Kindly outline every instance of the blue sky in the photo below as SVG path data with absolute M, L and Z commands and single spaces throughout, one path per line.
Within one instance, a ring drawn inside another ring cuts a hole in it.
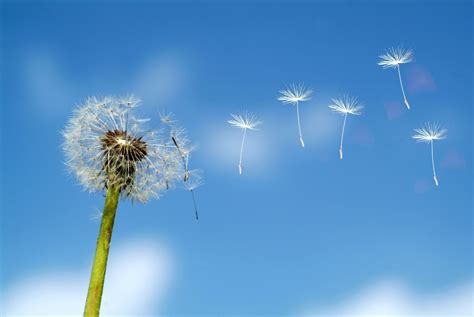
M 143 100 L 138 112 L 153 119 L 158 126 L 158 109 L 172 111 L 199 146 L 190 164 L 205 171 L 205 186 L 195 191 L 201 218 L 195 222 L 190 194 L 183 190 L 168 192 L 162 199 L 143 205 L 120 202 L 110 256 L 132 241 L 148 241 L 172 258 L 169 281 L 161 301 L 152 303 L 145 313 L 171 315 L 296 315 L 308 310 L 330 309 L 380 281 L 397 281 L 421 297 L 444 292 L 462 285 L 472 285 L 473 248 L 472 195 L 472 69 L 472 2 L 335 2 L 265 2 L 193 3 L 71 2 L 6 2 L 1 3 L 1 292 L 6 304 L 20 282 L 56 272 L 89 271 L 100 221 L 91 218 L 103 205 L 103 195 L 84 192 L 65 168 L 61 132 L 76 106 L 89 96 L 135 94 Z M 395 69 L 384 70 L 377 65 L 378 55 L 398 44 L 414 50 L 415 61 L 401 67 L 412 110 L 405 110 Z M 314 99 L 301 105 L 302 125 L 306 148 L 299 147 L 294 108 L 277 102 L 278 91 L 290 84 L 300 82 L 313 89 Z M 440 187 L 436 189 L 432 181 L 429 146 L 412 141 L 413 130 L 427 121 L 437 121 L 448 129 L 448 138 L 434 144 Z M 339 135 L 343 118 L 329 111 L 330 100 L 346 94 L 357 96 L 365 106 L 363 116 L 348 118 L 343 161 L 338 160 Z M 251 110 L 264 122 L 259 131 L 249 133 L 244 154 L 244 174 L 239 177 L 237 167 L 241 132 L 225 123 L 233 112 Z

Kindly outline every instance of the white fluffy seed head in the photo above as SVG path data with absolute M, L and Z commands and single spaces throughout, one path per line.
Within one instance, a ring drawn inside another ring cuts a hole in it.
M 334 111 L 343 115 L 349 114 L 354 115 L 361 115 L 362 113 L 363 106 L 359 104 L 357 98 L 353 97 L 346 96 L 340 99 L 332 99 L 332 104 L 328 106 Z
M 418 142 L 430 143 L 434 140 L 442 140 L 446 138 L 447 136 L 447 129 L 441 128 L 441 127 L 438 123 L 434 123 L 426 122 L 422 128 L 415 129 L 413 130 L 417 133 L 411 137 Z
M 382 59 L 377 63 L 384 68 L 396 68 L 399 64 L 410 63 L 413 59 L 413 51 L 409 49 L 407 51 L 402 46 L 395 48 L 391 48 L 383 54 L 379 56 Z
M 307 101 L 311 99 L 312 91 L 313 90 L 308 89 L 302 84 L 297 85 L 293 84 L 286 89 L 280 91 L 281 96 L 277 98 L 278 100 L 283 102 L 285 104 L 295 104 L 301 101 Z
M 111 186 L 119 187 L 121 197 L 146 203 L 150 198 L 158 198 L 163 191 L 172 187 L 177 181 L 181 179 L 184 172 L 181 157 L 168 136 L 146 128 L 147 119 L 137 118 L 133 113 L 134 108 L 138 106 L 139 100 L 132 96 L 123 98 L 107 97 L 100 99 L 93 97 L 78 107 L 63 132 L 64 140 L 63 148 L 65 153 L 67 166 L 85 188 L 90 191 L 104 191 Z M 188 142 L 182 142 L 184 152 Z
M 255 128 L 263 122 L 259 121 L 258 120 L 257 118 L 253 113 L 245 112 L 241 114 L 231 114 L 231 116 L 234 119 L 228 120 L 228 123 L 235 127 L 243 129 L 257 130 L 257 128 Z

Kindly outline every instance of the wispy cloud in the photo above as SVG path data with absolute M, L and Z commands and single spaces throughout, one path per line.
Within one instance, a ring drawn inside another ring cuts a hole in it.
M 241 145 L 242 133 L 236 129 L 232 129 L 226 124 L 225 117 L 221 122 L 213 120 L 209 120 L 210 124 L 207 124 L 205 130 L 201 131 L 202 135 L 201 139 L 207 141 L 200 144 L 200 151 L 207 156 L 207 160 L 213 167 L 226 172 L 232 171 L 238 168 L 238 160 L 240 153 L 240 147 L 235 144 Z M 247 171 L 246 175 L 255 175 L 267 171 L 273 166 L 272 159 L 274 156 L 274 143 L 271 136 L 269 135 L 269 131 L 262 128 L 259 132 L 252 135 L 252 138 L 247 138 L 245 146 L 245 167 Z
M 332 144 L 333 139 L 338 137 L 340 126 L 340 118 L 334 116 L 332 112 L 328 110 L 325 104 L 323 105 L 325 100 L 316 105 L 316 102 L 308 103 L 308 108 L 306 117 L 302 120 L 306 127 L 306 137 L 308 145 L 316 147 Z
M 472 281 L 467 282 L 435 293 L 424 293 L 414 291 L 398 280 L 383 280 L 374 283 L 358 291 L 347 299 L 328 307 L 317 309 L 313 309 L 302 315 L 306 316 L 343 317 L 417 317 L 425 316 L 464 317 L 472 316 L 473 311 L 472 302 L 472 297 L 474 289 Z
M 172 274 L 172 259 L 170 253 L 164 246 L 149 238 L 141 238 L 114 246 L 109 257 L 109 263 L 103 297 L 101 311 L 104 316 L 117 314 L 124 315 L 155 314 L 168 288 Z M 87 291 L 90 267 L 88 265 L 79 270 L 51 271 L 24 278 L 7 289 L 1 311 L 1 316 L 9 316 L 18 314 L 35 315 L 67 315 L 82 316 Z
M 265 124 L 261 126 L 258 133 L 253 133 L 251 138 L 246 139 L 244 158 L 248 177 L 260 176 L 264 174 L 273 173 L 284 164 L 289 150 L 298 153 L 291 146 L 294 142 L 294 133 L 298 131 L 295 125 L 288 124 L 288 118 L 283 110 L 279 115 L 269 111 L 261 111 L 257 109 L 259 117 L 265 117 Z M 226 118 L 210 117 L 206 117 L 207 123 L 199 133 L 199 152 L 206 157 L 206 161 L 211 165 L 213 169 L 231 175 L 230 171 L 238 168 L 239 147 L 234 146 L 241 143 L 242 133 L 228 127 L 225 123 Z M 307 126 L 305 137 L 306 148 L 316 154 L 320 160 L 321 149 L 331 145 L 337 136 L 338 130 L 338 118 L 331 113 L 323 103 L 308 102 L 305 117 L 300 121 Z M 270 107 L 263 106 L 259 109 L 269 109 Z
M 178 100 L 185 88 L 190 76 L 188 60 L 181 54 L 177 53 L 150 55 L 138 64 L 137 68 L 132 70 L 131 75 L 124 78 L 118 78 L 111 73 L 103 72 L 99 73 L 93 71 L 88 73 L 87 78 L 76 79 L 66 71 L 66 61 L 52 51 L 45 48 L 32 48 L 24 53 L 22 68 L 20 74 L 25 94 L 29 99 L 28 105 L 34 106 L 29 109 L 42 116 L 51 116 L 63 113 L 73 107 L 76 102 L 86 98 L 93 93 L 106 95 L 111 94 L 122 95 L 128 93 L 132 93 L 138 96 L 143 100 L 143 104 L 158 108 L 164 106 L 172 105 L 174 100 Z
M 178 98 L 179 94 L 183 92 L 189 77 L 189 66 L 186 62 L 186 59 L 181 55 L 176 53 L 172 54 L 155 55 L 148 57 L 140 67 L 135 78 L 133 85 L 134 93 L 138 95 L 145 103 L 157 107 L 168 106 L 174 100 Z
M 39 50 L 35 51 L 29 51 L 25 56 L 23 64 L 23 70 L 20 75 L 25 86 L 26 95 L 29 96 L 29 104 L 33 106 L 32 110 L 38 114 L 44 116 L 50 116 L 59 113 L 62 109 L 66 109 L 66 105 L 73 103 L 74 96 L 72 86 L 66 77 L 59 62 L 52 52 L 45 50 Z

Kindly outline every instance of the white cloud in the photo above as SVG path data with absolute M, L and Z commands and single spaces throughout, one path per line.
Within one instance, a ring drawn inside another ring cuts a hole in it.
M 57 111 L 63 109 L 72 102 L 73 94 L 73 90 L 69 82 L 65 78 L 64 74 L 59 64 L 51 52 L 42 50 L 27 53 L 23 64 L 24 70 L 22 73 L 24 83 L 30 99 L 30 104 L 37 107 L 39 114 L 48 116 L 59 112 Z
M 425 294 L 413 291 L 400 281 L 394 280 L 377 281 L 364 289 L 358 291 L 352 296 L 341 302 L 329 307 L 323 307 L 319 309 L 311 309 L 309 313 L 303 314 L 303 316 L 346 317 L 426 317 L 430 316 L 457 317 L 472 316 L 473 312 L 472 302 L 473 296 L 474 286 L 472 282 L 468 282 L 457 286 L 434 293 Z
M 202 132 L 204 135 L 202 139 L 207 141 L 199 145 L 199 150 L 207 155 L 207 160 L 211 166 L 219 168 L 223 170 L 234 171 L 238 176 L 238 166 L 243 130 L 231 127 L 225 120 L 219 124 L 216 122 L 206 125 L 206 129 Z M 242 165 L 244 174 L 260 174 L 268 170 L 272 166 L 274 158 L 274 150 L 272 141 L 269 135 L 268 131 L 264 131 L 262 126 L 262 130 L 252 131 L 247 131 L 243 154 L 243 158 Z
M 326 104 L 310 102 L 308 105 L 308 109 L 302 109 L 306 111 L 306 115 L 302 119 L 303 126 L 305 130 L 303 131 L 305 136 L 306 142 L 309 146 L 313 146 L 317 147 L 327 145 L 330 141 L 338 138 L 339 136 L 343 121 L 342 116 L 338 115 L 329 109 Z M 288 122 L 289 125 L 292 122 Z
M 154 240 L 141 238 L 118 245 L 112 245 L 109 260 L 101 308 L 101 316 L 119 314 L 123 316 L 128 314 L 133 315 L 154 314 L 165 294 L 170 282 L 172 265 L 170 253 Z M 90 264 L 82 269 L 59 272 L 47 272 L 26 278 L 16 283 L 6 292 L 1 310 L 1 316 L 26 315 L 82 315 L 89 280 Z
M 189 76 L 188 67 L 183 57 L 176 53 L 174 54 L 152 56 L 146 59 L 137 73 L 134 84 L 132 86 L 136 95 L 142 99 L 146 105 L 150 105 L 154 107 L 159 107 L 166 106 L 177 97 L 186 85 L 186 81 Z
M 176 99 L 183 91 L 190 77 L 188 60 L 178 53 L 151 55 L 143 60 L 142 64 L 137 67 L 132 76 L 123 76 L 126 78 L 110 78 L 114 74 L 102 73 L 100 77 L 95 73 L 89 73 L 90 78 L 74 79 L 64 70 L 64 62 L 53 52 L 47 49 L 37 48 L 25 52 L 22 65 L 23 69 L 21 74 L 25 92 L 29 99 L 28 105 L 35 106 L 29 109 L 35 111 L 40 115 L 51 116 L 71 108 L 76 104 L 95 92 L 100 96 L 106 94 L 124 95 L 131 93 L 142 99 L 144 105 L 155 107 L 167 106 Z M 105 78 L 106 83 L 96 78 Z M 85 91 L 86 95 L 81 95 L 81 91 Z
M 298 137 L 296 111 L 294 106 L 281 105 L 275 100 L 275 107 L 283 107 L 285 111 L 265 112 L 254 112 L 262 123 L 257 131 L 247 131 L 243 154 L 243 173 L 256 177 L 276 172 L 288 155 L 288 151 L 295 153 L 306 151 L 318 150 L 329 145 L 331 141 L 336 142 L 342 123 L 341 117 L 331 112 L 326 106 L 313 103 L 308 103 L 305 108 L 301 108 L 301 118 L 303 135 L 305 142 L 305 149 L 301 148 Z M 206 141 L 199 144 L 199 151 L 207 156 L 207 160 L 213 168 L 217 168 L 223 171 L 233 171 L 238 174 L 238 163 L 243 130 L 232 127 L 226 121 L 231 119 L 230 114 L 226 117 L 206 117 L 207 123 L 200 132 L 200 139 Z

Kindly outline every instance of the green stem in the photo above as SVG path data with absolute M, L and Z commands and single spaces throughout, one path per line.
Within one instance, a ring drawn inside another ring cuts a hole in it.
M 97 242 L 96 251 L 92 268 L 87 298 L 84 312 L 84 316 L 88 317 L 93 316 L 99 316 L 100 307 L 104 283 L 107 262 L 110 244 L 116 211 L 118 203 L 120 190 L 115 187 L 108 187 L 101 225 Z

